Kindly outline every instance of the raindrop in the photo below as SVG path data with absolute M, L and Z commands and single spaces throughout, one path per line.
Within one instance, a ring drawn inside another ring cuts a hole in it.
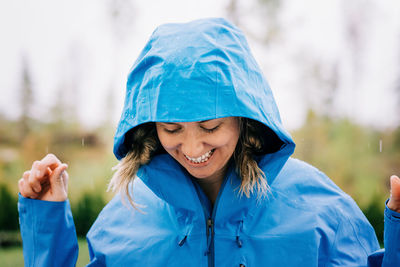
M 379 151 L 382 152 L 383 146 L 382 138 L 381 140 L 380 138 L 379 145 Z
M 82 147 L 86 144 L 85 143 L 84 138 L 82 138 L 82 143 L 81 141 Z
M 50 147 L 46 146 L 46 154 L 49 154 L 49 148 Z

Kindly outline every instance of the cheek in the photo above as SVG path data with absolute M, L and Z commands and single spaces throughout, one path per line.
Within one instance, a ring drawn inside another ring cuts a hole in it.
M 223 146 L 229 148 L 235 148 L 237 143 L 239 139 L 239 133 L 238 129 L 234 128 L 229 128 L 222 132 L 217 136 L 216 136 L 212 139 L 214 142 L 216 146 Z
M 235 150 L 239 139 L 239 135 L 233 135 L 235 136 L 231 136 L 231 137 L 226 145 L 226 151 L 227 155 L 228 153 L 230 158 L 233 154 Z
M 176 138 L 172 138 L 168 135 L 162 133 L 158 133 L 158 137 L 160 141 L 160 142 L 164 149 L 168 151 L 169 150 L 175 149 L 178 143 L 175 139 Z

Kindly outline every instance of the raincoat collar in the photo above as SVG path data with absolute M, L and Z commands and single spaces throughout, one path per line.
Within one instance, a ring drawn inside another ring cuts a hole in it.
M 154 157 L 150 163 L 140 168 L 137 175 L 150 189 L 155 194 L 161 199 L 165 201 L 177 210 L 182 210 L 194 214 L 199 214 L 206 208 L 198 195 L 195 183 L 186 171 L 169 155 L 164 154 Z M 216 215 L 216 221 L 233 220 L 238 220 L 238 218 L 246 218 L 250 207 L 256 207 L 248 202 L 255 204 L 257 200 L 256 196 L 249 198 L 239 196 L 239 190 L 241 181 L 233 167 L 228 170 L 228 171 L 220 191 L 219 196 L 214 208 L 219 209 L 214 212 Z M 206 217 L 212 217 L 213 210 L 204 211 Z
M 196 212 L 205 208 L 199 198 L 196 189 L 195 182 L 179 163 L 168 154 L 162 154 L 154 157 L 150 162 L 139 169 L 137 175 L 150 189 L 155 194 L 161 199 L 176 208 Z M 218 218 L 234 215 L 241 218 L 246 217 L 250 207 L 256 207 L 259 199 L 255 191 L 249 198 L 239 195 L 239 190 L 241 183 L 240 178 L 233 167 L 231 166 L 228 171 L 224 182 L 219 194 L 219 201 L 218 205 L 221 207 L 218 211 Z M 280 156 L 280 154 L 286 155 L 291 148 L 290 146 L 285 146 L 279 151 L 271 155 L 260 157 L 258 163 L 265 173 L 269 185 L 272 186 L 275 179 L 286 161 L 285 156 Z M 229 211 L 219 211 L 224 207 L 229 207 Z

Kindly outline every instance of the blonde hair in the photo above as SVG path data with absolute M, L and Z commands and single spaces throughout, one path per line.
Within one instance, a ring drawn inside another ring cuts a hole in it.
M 265 153 L 275 152 L 279 148 L 274 142 L 282 142 L 270 129 L 261 123 L 247 118 L 240 118 L 239 119 L 240 134 L 238 142 L 233 155 L 233 159 L 235 164 L 235 169 L 241 179 L 241 184 L 239 190 L 239 195 L 249 197 L 252 193 L 257 192 L 257 197 L 261 197 L 266 196 L 269 188 L 264 172 L 259 167 L 255 158 L 257 155 L 261 155 Z M 124 143 L 128 148 L 128 152 L 124 158 L 112 169 L 116 171 L 111 180 L 108 189 L 119 193 L 123 196 L 126 196 L 131 205 L 135 207 L 133 198 L 129 191 L 130 184 L 135 178 L 138 170 L 141 166 L 147 164 L 156 153 L 160 153 L 163 149 L 159 141 L 154 123 L 150 122 L 136 127 L 126 134 Z M 265 135 L 268 134 L 275 139 L 266 142 Z M 266 147 L 268 144 L 273 146 L 271 151 L 271 147 Z
M 236 171 L 239 175 L 241 179 L 241 185 L 239 191 L 239 195 L 245 195 L 249 198 L 252 193 L 256 190 L 258 198 L 266 195 L 269 189 L 264 172 L 259 167 L 254 157 L 257 154 L 262 153 L 263 149 L 263 138 L 259 136 L 258 125 L 256 121 L 245 118 L 240 118 L 239 122 L 240 128 L 240 133 L 239 140 L 233 155 Z

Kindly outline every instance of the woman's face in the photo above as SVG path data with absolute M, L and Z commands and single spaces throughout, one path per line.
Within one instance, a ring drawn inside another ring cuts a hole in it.
M 239 122 L 237 117 L 227 117 L 212 120 L 193 122 L 165 123 L 156 122 L 157 133 L 162 146 L 172 157 L 176 160 L 193 176 L 200 179 L 217 179 L 222 178 L 228 162 L 234 152 L 239 136 Z

